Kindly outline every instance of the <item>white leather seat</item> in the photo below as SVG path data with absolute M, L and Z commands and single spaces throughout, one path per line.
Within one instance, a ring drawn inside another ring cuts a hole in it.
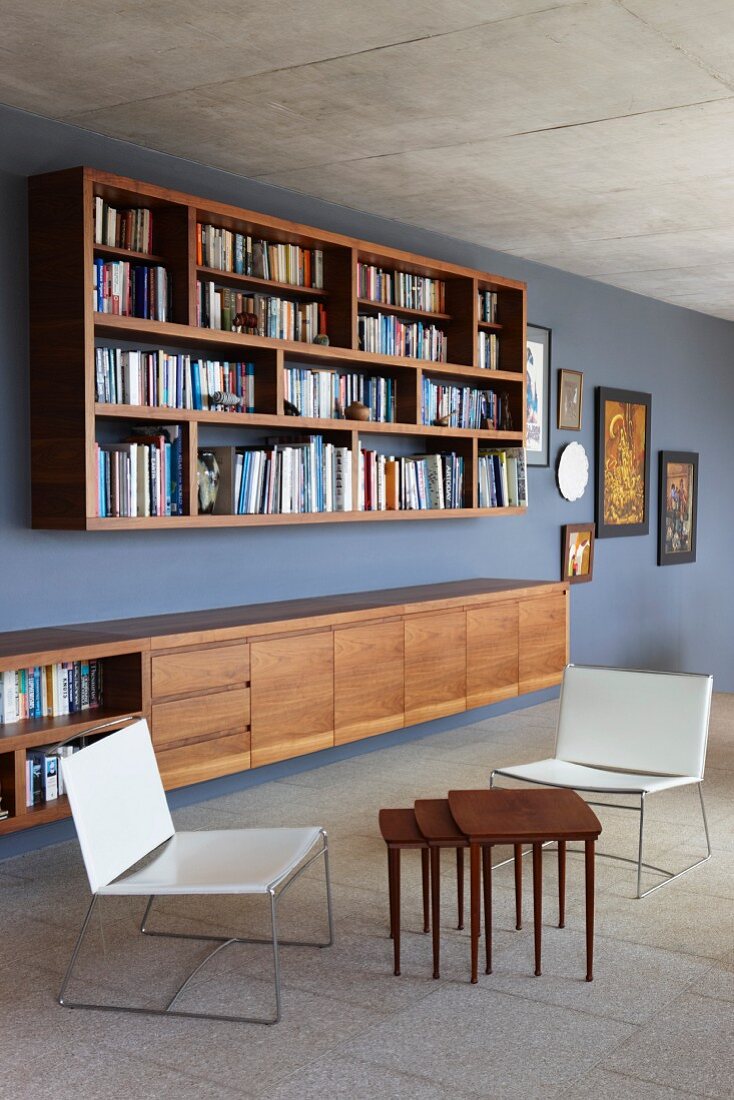
M 277 901 L 311 863 L 324 857 L 329 940 L 313 946 L 328 947 L 334 939 L 328 860 L 328 843 L 325 830 L 320 827 L 218 830 L 175 833 L 146 721 L 140 720 L 61 760 L 63 776 L 93 897 L 59 993 L 59 1003 L 71 1007 L 94 1008 L 275 1024 L 281 1015 L 279 955 L 276 914 Z M 64 996 L 86 931 L 99 896 L 144 896 L 149 899 L 139 931 L 145 934 L 217 942 L 217 946 L 190 973 L 164 1009 L 71 1002 Z M 233 943 L 260 942 L 272 944 L 275 978 L 275 1015 L 267 1018 L 179 1011 L 172 1007 L 189 982 L 212 955 Z M 263 940 L 151 931 L 146 926 L 156 895 L 215 895 L 219 894 L 268 895 L 273 939 Z M 306 946 L 302 941 L 281 941 Z
M 569 788 L 584 792 L 639 795 L 639 806 L 616 806 L 640 813 L 637 871 L 637 897 L 643 897 L 711 858 L 711 848 L 702 790 L 713 680 L 712 676 L 616 669 L 571 665 L 564 670 L 554 757 L 528 763 L 504 766 L 492 772 L 490 786 L 497 775 L 545 786 Z M 698 786 L 708 855 L 677 873 L 643 864 L 644 799 L 649 794 L 693 784 Z M 641 879 L 643 866 L 664 874 L 665 880 L 642 893 Z

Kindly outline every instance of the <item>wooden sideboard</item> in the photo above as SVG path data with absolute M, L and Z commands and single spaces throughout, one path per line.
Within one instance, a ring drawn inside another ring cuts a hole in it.
M 61 741 L 104 723 L 108 733 L 133 714 L 148 718 L 164 785 L 171 789 L 273 763 L 557 685 L 568 658 L 569 618 L 567 585 L 557 582 L 475 579 L 445 583 L 0 634 L 0 670 L 96 658 L 103 666 L 103 706 L 63 717 L 26 720 L 0 726 L 0 789 L 9 817 L 0 822 L 0 834 L 67 817 L 70 811 L 65 797 L 33 808 L 25 805 L 25 762 L 27 750 Z

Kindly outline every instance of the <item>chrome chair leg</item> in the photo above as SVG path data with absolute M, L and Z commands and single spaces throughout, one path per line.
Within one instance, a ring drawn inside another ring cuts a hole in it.
M 640 816 L 639 827 L 638 857 L 637 878 L 637 899 L 642 898 L 641 885 L 643 845 L 644 823 L 645 793 L 643 792 L 640 797 L 640 807 L 639 812 Z
M 328 837 L 325 830 L 321 830 L 323 847 L 327 911 L 328 930 L 329 936 L 327 943 L 321 946 L 325 947 L 332 946 L 334 942 L 334 923 L 329 858 L 328 841 Z
M 270 891 L 271 923 L 275 989 L 275 1017 L 273 1021 L 275 1023 L 279 1021 L 281 1017 L 281 994 L 280 973 L 279 950 L 277 935 L 277 923 L 276 908 L 277 900 L 275 892 L 272 888 Z

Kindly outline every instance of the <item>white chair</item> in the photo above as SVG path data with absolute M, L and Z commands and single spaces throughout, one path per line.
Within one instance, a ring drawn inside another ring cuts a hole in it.
M 140 720 L 61 760 L 62 772 L 93 896 L 59 993 L 59 1004 L 75 1008 L 91 1008 L 254 1023 L 276 1023 L 282 1014 L 277 926 L 277 901 L 309 865 L 322 856 L 324 861 L 329 939 L 323 945 L 283 940 L 290 945 L 327 947 L 334 941 L 326 830 L 317 827 L 244 829 L 175 832 L 145 720 Z M 97 901 L 101 896 L 141 895 L 149 898 L 140 929 L 143 934 L 209 941 L 217 944 L 186 978 L 164 1009 L 74 1002 L 66 999 L 66 989 Z M 275 986 L 275 1014 L 271 1019 L 175 1010 L 173 1006 L 190 981 L 215 954 L 234 943 L 272 943 Z M 157 895 L 263 895 L 269 899 L 273 940 L 263 940 L 151 931 L 145 926 Z M 154 852 L 153 858 L 141 869 L 130 871 L 133 866 Z
M 702 789 L 713 680 L 709 675 L 666 673 L 570 665 L 564 671 L 554 757 L 526 764 L 512 765 L 492 770 L 490 787 L 497 775 L 551 787 L 571 788 L 582 792 L 639 796 L 639 806 L 590 801 L 590 805 L 638 811 L 640 817 L 637 861 L 605 853 L 598 854 L 637 864 L 637 898 L 642 898 L 705 862 L 711 857 L 711 846 Z M 690 784 L 697 784 L 707 848 L 707 856 L 676 873 L 643 863 L 643 844 L 645 796 Z M 641 886 L 642 867 L 664 875 L 666 879 L 642 893 Z

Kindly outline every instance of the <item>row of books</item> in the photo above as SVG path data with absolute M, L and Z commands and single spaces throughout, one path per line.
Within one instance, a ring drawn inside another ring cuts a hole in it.
M 96 373 L 95 377 L 96 401 L 103 404 L 123 404 L 186 409 L 245 412 L 254 412 L 254 363 L 224 362 L 201 359 L 185 354 L 173 354 L 160 349 L 155 351 L 129 351 L 115 347 L 98 347 L 95 351 Z M 243 400 L 239 405 L 216 403 L 213 398 L 216 393 L 233 394 Z
M 151 253 L 153 249 L 153 223 L 152 210 L 144 208 L 117 209 L 98 196 L 94 200 L 94 243 L 101 245 Z
M 497 292 L 484 290 L 479 292 L 478 298 L 479 316 L 480 321 L 491 323 L 497 323 L 497 318 L 498 296 Z
M 453 509 L 462 507 L 464 502 L 464 458 L 454 453 L 403 456 L 397 457 L 363 449 L 360 454 L 361 509 L 367 511 Z
M 447 358 L 447 338 L 444 332 L 432 324 L 425 324 L 421 321 L 403 322 L 394 316 L 377 313 L 376 315 L 359 315 L 359 350 L 386 355 L 403 356 L 437 362 L 445 362 Z
M 183 514 L 183 478 L 182 435 L 179 426 L 170 426 L 154 434 L 138 435 L 122 443 L 95 443 L 97 467 L 97 505 L 99 517 L 170 516 Z
M 352 511 L 352 456 L 350 447 L 326 443 L 320 435 L 312 435 L 304 438 L 271 441 L 263 447 L 247 448 L 213 448 L 223 474 L 215 506 L 215 512 L 233 514 L 291 514 Z
M 302 416 L 320 418 L 343 418 L 345 409 L 353 402 L 360 402 L 370 408 L 370 420 L 380 422 L 394 422 L 396 417 L 396 403 L 395 384 L 393 379 L 354 373 L 294 368 L 286 368 L 284 374 L 284 385 L 285 399 L 294 405 Z
M 102 684 L 102 665 L 98 660 L 58 663 L 0 672 L 0 725 L 27 719 L 63 716 L 96 707 L 101 702 Z
M 327 315 L 323 304 L 315 302 L 296 302 L 269 295 L 257 294 L 246 294 L 218 286 L 211 282 L 197 282 L 197 324 L 203 327 L 227 331 L 238 331 L 253 335 L 312 343 L 317 335 L 326 333 Z
M 481 390 L 475 387 L 455 385 L 424 378 L 422 383 L 423 393 L 423 423 L 427 425 L 435 424 L 439 420 L 444 426 L 473 429 L 499 428 L 503 420 L 503 409 L 508 397 L 504 394 L 498 395 L 492 390 Z
M 121 316 L 131 316 L 160 321 L 170 321 L 171 286 L 169 273 L 165 267 L 159 265 L 137 264 L 122 260 L 108 261 L 98 258 L 95 262 L 95 280 L 93 288 L 93 307 L 96 312 Z
M 197 228 L 197 264 L 224 271 L 306 287 L 323 288 L 323 254 L 322 250 L 303 248 L 298 245 L 277 243 L 232 231 L 208 224 L 198 223 Z
M 26 805 L 30 807 L 53 802 L 66 793 L 59 759 L 71 756 L 81 748 L 79 744 L 71 743 L 70 744 L 53 747 L 40 748 L 28 751 L 26 758 Z
M 480 508 L 487 508 L 513 506 L 528 506 L 526 455 L 522 448 L 483 450 L 479 452 L 478 469 L 478 504 Z
M 358 297 L 405 308 L 434 312 L 445 312 L 445 294 L 446 286 L 444 281 L 400 271 L 387 271 L 374 265 L 357 262 Z
M 497 333 L 493 333 L 480 331 L 478 335 L 478 366 L 483 369 L 496 370 L 499 368 L 499 338 Z

